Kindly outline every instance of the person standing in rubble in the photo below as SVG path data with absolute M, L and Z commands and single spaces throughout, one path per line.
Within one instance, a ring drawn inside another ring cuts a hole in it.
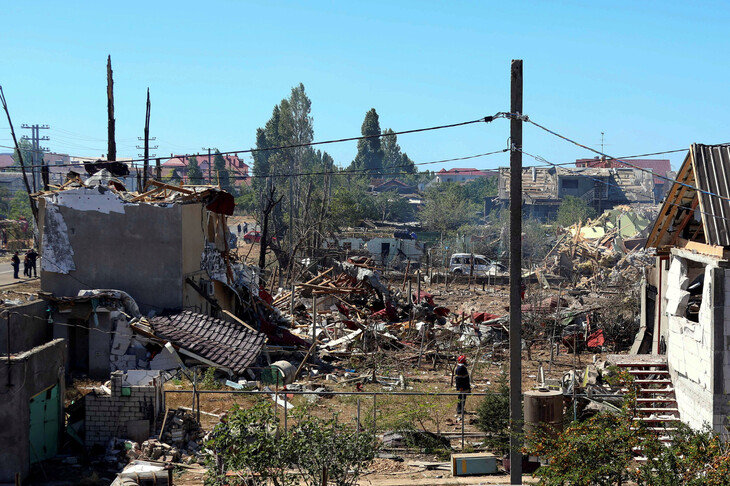
M 24 268 L 24 276 L 29 278 L 30 276 L 30 259 L 27 253 L 24 256 L 23 264 Z
M 28 277 L 31 277 L 31 272 L 33 277 L 37 277 L 37 262 L 38 254 L 33 247 L 27 252 L 26 257 L 28 258 L 29 262 Z
M 458 393 L 459 391 L 457 406 L 457 416 L 460 417 L 466 413 L 465 406 L 467 394 L 471 392 L 470 378 L 466 364 L 466 355 L 460 355 L 457 359 L 457 364 L 455 372 L 455 386 Z
M 13 256 L 11 260 L 11 264 L 13 268 L 14 274 L 14 278 L 17 279 L 19 278 L 18 271 L 19 273 L 20 260 L 19 256 L 17 251 L 16 251 Z

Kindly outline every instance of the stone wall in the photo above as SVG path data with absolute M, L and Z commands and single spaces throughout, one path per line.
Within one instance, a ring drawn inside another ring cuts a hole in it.
M 85 396 L 85 440 L 87 448 L 96 445 L 105 446 L 110 439 L 115 438 L 129 439 L 141 442 L 154 434 L 155 420 L 159 412 L 164 410 L 164 395 L 162 389 L 162 381 L 159 377 L 153 380 L 151 385 L 130 385 L 125 382 L 125 373 L 118 371 L 111 374 L 111 394 L 96 392 Z

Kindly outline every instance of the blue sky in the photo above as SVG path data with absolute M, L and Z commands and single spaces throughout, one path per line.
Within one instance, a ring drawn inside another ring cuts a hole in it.
M 605 131 L 605 151 L 614 156 L 687 148 L 692 143 L 730 143 L 726 114 L 730 113 L 729 4 L 722 2 L 462 2 L 402 1 L 334 2 L 312 1 L 254 2 L 212 0 L 208 2 L 49 2 L 13 2 L 4 6 L 0 78 L 18 134 L 21 123 L 49 124 L 50 150 L 93 157 L 106 152 L 106 55 L 111 54 L 114 69 L 118 157 L 136 157 L 143 132 L 146 88 L 150 88 L 152 100 L 151 135 L 157 137 L 157 156 L 196 152 L 211 145 L 225 152 L 253 147 L 256 129 L 268 120 L 273 107 L 301 81 L 311 99 L 316 141 L 358 135 L 366 110 L 376 107 L 382 127 L 397 131 L 470 120 L 509 109 L 509 60 L 524 59 L 524 111 L 535 121 L 598 149 Z M 400 146 L 418 163 L 505 149 L 510 126 L 505 119 L 490 123 L 399 137 Z M 594 155 L 526 125 L 524 149 L 558 164 Z M 507 153 L 465 162 L 427 166 L 491 168 L 509 164 Z M 356 154 L 355 142 L 325 146 L 339 165 L 348 165 Z M 12 145 L 5 117 L 0 118 L 0 145 Z M 669 155 L 676 169 L 685 154 Z

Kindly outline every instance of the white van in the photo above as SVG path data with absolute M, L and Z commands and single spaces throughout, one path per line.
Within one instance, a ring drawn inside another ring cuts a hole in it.
M 456 253 L 451 255 L 450 261 L 449 272 L 456 275 L 469 275 L 472 271 L 472 257 L 474 258 L 473 269 L 473 275 L 478 276 L 496 275 L 507 270 L 503 265 L 495 262 L 491 262 L 483 255 L 475 255 L 468 253 Z

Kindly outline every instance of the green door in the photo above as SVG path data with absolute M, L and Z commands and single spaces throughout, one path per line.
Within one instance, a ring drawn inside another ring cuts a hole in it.
M 29 403 L 30 407 L 30 463 L 33 464 L 53 457 L 57 454 L 58 446 L 59 419 L 60 411 L 60 402 L 59 389 L 58 385 L 54 385 L 31 398 Z

